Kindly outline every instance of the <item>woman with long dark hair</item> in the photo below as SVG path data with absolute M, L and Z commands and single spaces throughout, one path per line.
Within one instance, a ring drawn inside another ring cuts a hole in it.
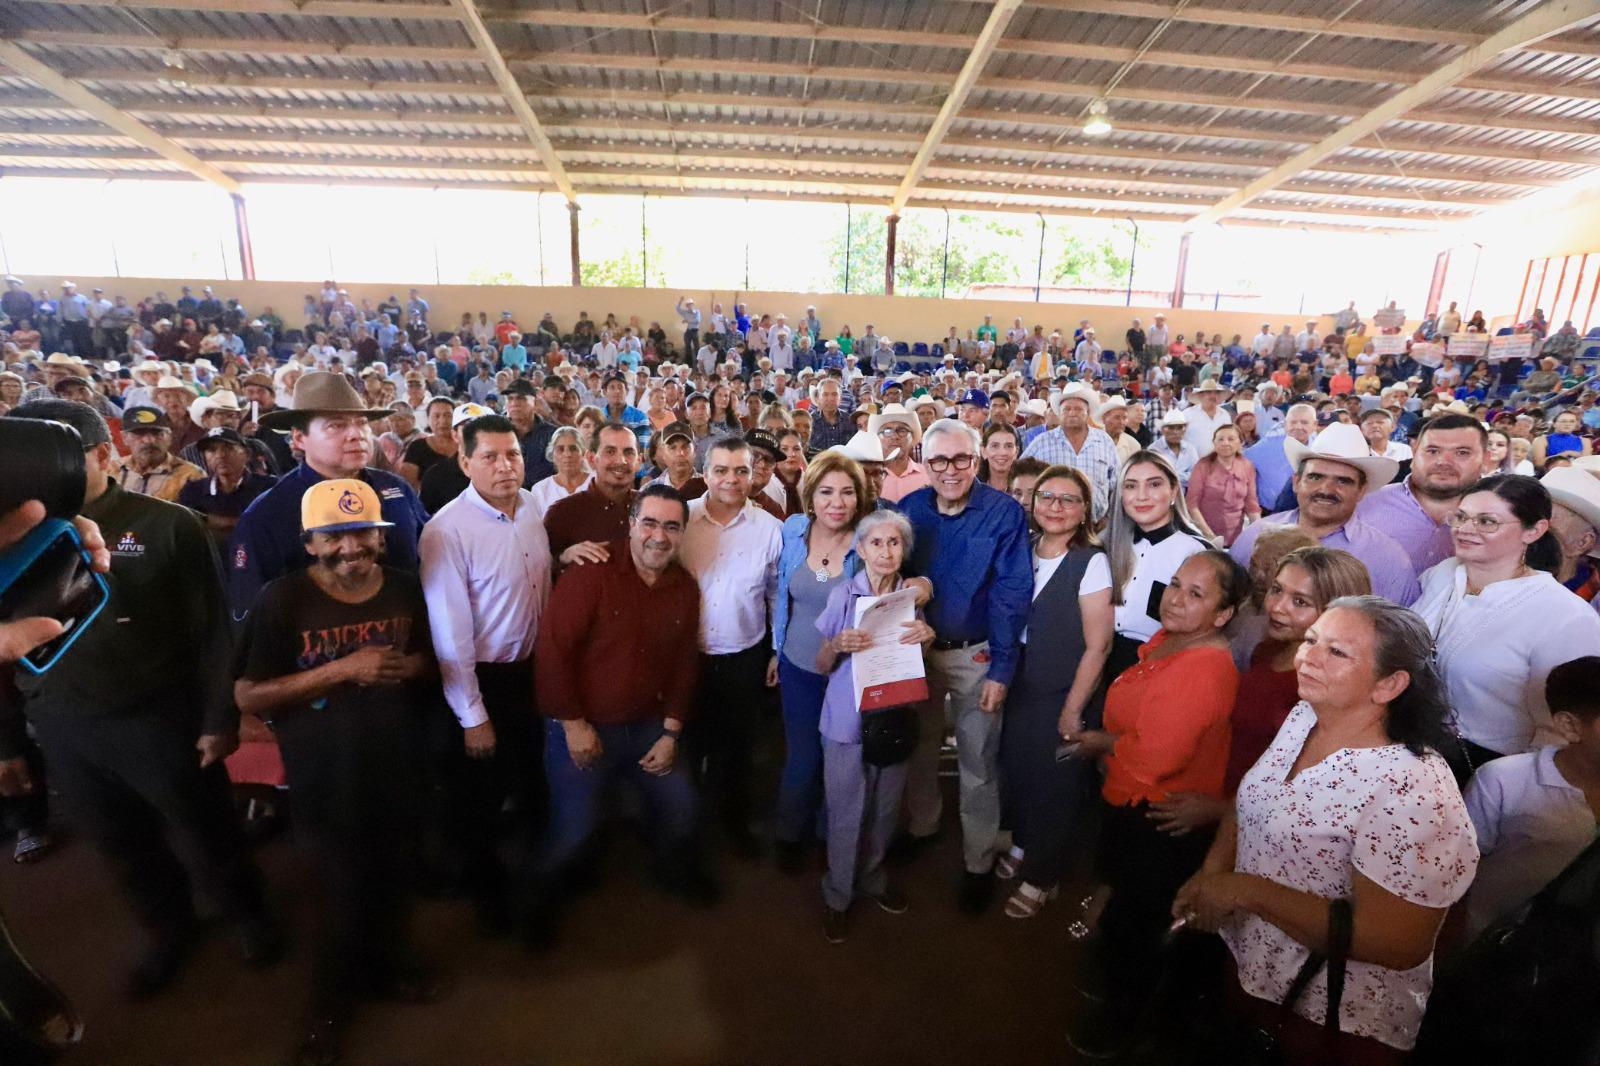
M 1009 491 L 1010 471 L 1021 452 L 1020 436 L 1013 426 L 991 423 L 984 427 L 981 437 L 981 456 L 978 480 L 1002 492 Z
M 1262 757 L 1245 776 L 1201 869 L 1178 893 L 1170 912 L 1191 929 L 1221 931 L 1237 978 L 1227 984 L 1237 1011 L 1274 1034 L 1284 1062 L 1400 1063 L 1415 1041 L 1431 988 L 1433 945 L 1448 910 L 1466 891 L 1477 868 L 1478 848 L 1462 797 L 1440 752 L 1450 742 L 1446 690 L 1432 663 L 1432 637 L 1418 615 L 1379 596 L 1337 598 L 1309 629 L 1295 658 L 1300 699 Z M 1349 901 L 1352 929 L 1337 1035 L 1325 1031 L 1327 972 L 1318 973 L 1292 1003 L 1285 1003 L 1297 974 L 1313 952 L 1327 952 L 1333 902 Z
M 1116 624 L 1112 650 L 1103 673 L 1105 685 L 1138 660 L 1138 648 L 1160 629 L 1159 609 L 1162 592 L 1185 558 L 1208 547 L 1187 508 L 1178 473 L 1165 455 L 1143 449 L 1131 455 L 1121 467 L 1107 529 L 1106 543 L 1113 576 L 1112 593 Z
M 1536 744 L 1557 743 L 1543 691 L 1546 677 L 1554 666 L 1600 649 L 1600 614 L 1554 579 L 1560 564 L 1560 547 L 1549 528 L 1553 503 L 1547 490 L 1531 477 L 1499 473 L 1474 483 L 1449 517 L 1454 554 L 1422 575 L 1422 595 L 1413 607 L 1432 631 L 1437 644 L 1437 662 L 1455 709 L 1464 751 L 1473 766 L 1501 755 L 1525 751 Z

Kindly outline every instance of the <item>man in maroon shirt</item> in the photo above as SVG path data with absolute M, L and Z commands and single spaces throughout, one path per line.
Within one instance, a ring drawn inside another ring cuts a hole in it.
M 627 539 L 611 542 L 606 559 L 568 569 L 553 588 L 535 647 L 535 675 L 539 709 L 560 725 L 547 733 L 545 760 L 550 792 L 549 827 L 533 861 L 533 891 L 524 932 L 529 949 L 545 950 L 554 941 L 565 875 L 596 829 L 603 791 L 615 777 L 631 777 L 650 811 L 659 881 L 693 905 L 714 904 L 719 892 L 700 864 L 694 842 L 698 803 L 688 765 L 678 758 L 678 747 L 697 679 L 700 596 L 698 583 L 676 560 L 689 513 L 685 500 L 669 485 L 649 485 L 634 498 Z
M 631 429 L 619 422 L 604 424 L 595 434 L 594 450 L 589 453 L 588 462 L 594 476 L 589 487 L 555 503 L 546 514 L 545 523 L 551 554 L 562 568 L 577 563 L 605 562 L 609 556 L 607 544 L 629 535 L 634 480 L 640 466 L 640 451 L 637 437 Z

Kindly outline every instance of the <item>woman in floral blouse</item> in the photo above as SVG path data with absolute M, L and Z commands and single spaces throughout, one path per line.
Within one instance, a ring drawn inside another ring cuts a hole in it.
M 1239 788 L 1235 811 L 1226 818 L 1201 871 L 1177 894 L 1172 913 L 1193 927 L 1220 931 L 1233 957 L 1244 1013 L 1274 1015 L 1310 952 L 1325 949 L 1330 899 L 1350 899 L 1354 920 L 1340 1021 L 1340 1062 L 1397 1062 L 1413 1046 L 1431 988 L 1434 941 L 1450 906 L 1464 895 L 1476 870 L 1479 850 L 1456 782 L 1438 750 L 1447 740 L 1448 703 L 1431 659 L 1432 636 L 1417 614 L 1377 596 L 1336 599 L 1308 631 L 1296 659 L 1301 700 Z M 1279 1031 L 1287 1060 L 1298 1063 L 1319 1046 L 1327 989 L 1324 969 L 1292 1006 L 1294 1020 Z

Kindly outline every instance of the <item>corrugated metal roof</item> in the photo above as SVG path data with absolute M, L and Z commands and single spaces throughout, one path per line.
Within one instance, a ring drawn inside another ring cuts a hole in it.
M 1156 217 L 1193 215 L 1461 53 L 1464 33 L 1487 34 L 1534 9 L 1537 0 L 1364 0 L 1332 10 L 1325 0 L 1207 0 L 1222 16 L 1156 20 L 1147 6 L 1035 0 L 1017 13 L 933 156 L 916 201 L 1099 212 L 1117 197 Z M 521 0 L 515 9 L 484 9 L 496 44 L 579 185 L 820 195 L 884 202 L 916 152 L 991 9 L 971 0 Z M 234 176 L 339 177 L 469 184 L 542 182 L 542 162 L 448 4 L 399 18 L 376 0 L 329 15 L 251 0 L 224 11 L 216 0 L 176 0 L 157 6 L 15 0 L 0 8 L 0 35 Z M 1324 216 L 1362 226 L 1429 226 L 1585 173 L 1600 163 L 1600 31 L 1592 23 L 1501 58 L 1240 210 L 1240 218 L 1271 222 Z M 0 69 L 0 163 L 26 170 L 167 173 L 178 168 L 16 74 Z M 1116 132 L 1098 140 L 1079 128 L 1090 100 L 1107 98 Z

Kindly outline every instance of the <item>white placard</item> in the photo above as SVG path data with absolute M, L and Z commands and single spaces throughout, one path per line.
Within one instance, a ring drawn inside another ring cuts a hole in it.
M 1532 355 L 1535 336 L 1530 333 L 1491 337 L 1486 358 L 1491 362 L 1498 362 L 1510 359 L 1525 359 Z
M 1378 355 L 1402 355 L 1405 351 L 1408 337 L 1400 334 L 1383 334 L 1371 338 L 1374 353 Z
M 1444 345 L 1437 343 L 1418 343 L 1413 345 L 1410 353 L 1412 358 L 1421 366 L 1436 368 L 1441 366 L 1445 350 Z
M 1454 359 L 1464 358 L 1474 360 L 1483 358 L 1487 352 L 1491 338 L 1486 334 L 1456 334 L 1449 337 L 1447 353 Z
M 1398 328 L 1403 327 L 1406 321 L 1406 314 L 1404 309 L 1385 309 L 1374 312 L 1373 319 L 1374 325 L 1380 328 Z

